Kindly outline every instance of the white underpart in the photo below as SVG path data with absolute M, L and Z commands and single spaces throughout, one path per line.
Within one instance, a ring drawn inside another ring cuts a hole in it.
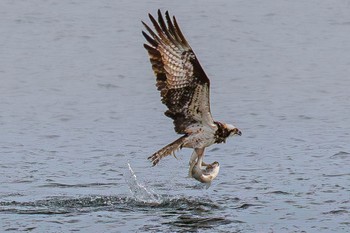
M 206 125 L 194 124 L 193 124 L 186 129 L 186 133 L 189 135 L 186 141 L 187 141 L 186 144 L 191 148 L 202 148 L 207 147 L 215 143 L 215 136 L 214 138 L 215 131 L 210 127 Z

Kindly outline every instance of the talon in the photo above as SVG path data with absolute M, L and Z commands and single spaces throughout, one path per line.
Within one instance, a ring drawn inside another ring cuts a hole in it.
M 189 168 L 189 172 L 188 176 L 190 177 L 194 177 L 192 175 L 192 171 L 194 167 L 196 162 L 194 161 L 193 161 L 188 165 L 190 165 Z
M 174 158 L 178 159 L 175 154 L 175 152 L 174 152 L 171 154 L 175 157 Z

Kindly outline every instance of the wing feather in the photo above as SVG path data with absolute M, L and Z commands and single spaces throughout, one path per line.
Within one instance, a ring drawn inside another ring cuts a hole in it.
M 174 16 L 172 21 L 167 11 L 165 14 L 166 21 L 165 22 L 160 10 L 158 10 L 158 23 L 150 13 L 149 16 L 155 30 L 155 32 L 146 24 L 142 22 L 149 34 L 143 31 L 142 33 L 148 43 L 143 45 L 148 52 L 151 64 L 156 77 L 156 85 L 161 94 L 162 102 L 169 108 L 164 114 L 173 119 L 176 133 L 185 134 L 189 126 L 193 124 L 204 124 L 214 128 L 216 127 L 212 118 L 210 111 L 209 90 L 210 82 L 193 51 L 181 31 L 175 17 Z

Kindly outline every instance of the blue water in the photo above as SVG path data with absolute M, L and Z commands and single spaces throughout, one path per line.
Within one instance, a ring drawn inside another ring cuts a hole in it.
M 194 1 L 183 3 L 172 1 L 153 1 L 147 4 L 127 1 L 7 1 L 0 2 L 0 131 L 0 232 L 65 232 L 350 232 L 350 42 L 350 3 L 346 1 L 255 1 Z M 170 156 L 162 160 L 158 166 L 152 167 L 146 157 L 177 138 L 170 120 L 163 115 L 165 108 L 160 102 L 153 75 L 143 43 L 141 19 L 148 22 L 148 12 L 155 14 L 158 8 L 176 15 L 183 31 L 211 80 L 211 109 L 215 120 L 236 124 L 244 135 L 206 149 L 206 162 L 220 161 L 220 173 L 209 189 L 195 180 L 186 177 L 191 150 L 185 148 L 177 154 L 178 160 Z

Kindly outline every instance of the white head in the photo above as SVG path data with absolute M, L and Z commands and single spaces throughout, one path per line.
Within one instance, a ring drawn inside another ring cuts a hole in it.
M 240 136 L 242 135 L 241 131 L 236 127 L 234 125 L 230 124 L 225 124 L 225 127 L 229 132 L 230 133 L 229 136 L 239 135 Z

